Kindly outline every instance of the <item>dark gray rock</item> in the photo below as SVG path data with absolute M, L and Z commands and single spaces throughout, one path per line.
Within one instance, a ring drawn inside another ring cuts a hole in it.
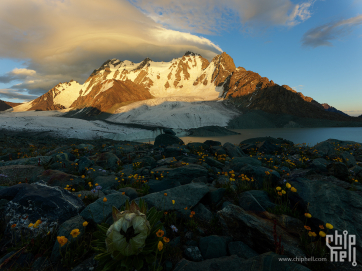
M 241 258 L 243 259 L 247 259 L 252 258 L 259 255 L 259 254 L 252 249 L 241 241 L 237 241 L 233 242 L 228 243 L 228 247 L 230 255 L 236 255 Z
M 142 168 L 143 167 L 150 166 L 152 168 L 156 166 L 156 161 L 153 157 L 149 156 L 145 156 L 141 158 L 137 158 L 133 160 L 133 163 L 139 163 L 137 162 L 141 163 Z
M 9 201 L 3 214 L 7 222 L 6 227 L 5 234 L 9 234 L 11 229 L 11 225 L 15 224 L 19 225 L 12 231 L 18 239 L 20 236 L 20 230 L 24 236 L 37 235 L 47 226 L 54 227 L 61 224 L 75 216 L 85 208 L 84 203 L 77 197 L 73 195 L 68 191 L 62 188 L 47 186 L 44 182 L 40 182 L 32 184 L 19 184 L 0 191 L 0 199 L 5 199 Z M 40 219 L 41 218 L 42 222 L 37 229 L 28 227 L 28 224 L 33 223 Z M 22 219 L 27 216 L 26 220 Z
M 148 183 L 149 187 L 149 192 L 152 193 L 163 191 L 169 189 L 180 186 L 181 185 L 179 181 L 171 180 L 165 179 L 167 180 L 149 180 Z
M 125 203 L 128 198 L 129 201 L 129 197 L 120 193 L 111 194 L 106 197 L 107 201 L 105 203 L 102 198 L 100 198 L 94 202 L 88 205 L 80 214 L 84 220 L 90 222 L 99 224 L 103 222 L 109 222 L 113 223 L 113 220 L 110 220 L 112 212 L 112 206 L 115 206 L 119 210 Z
M 257 151 L 257 147 L 256 144 L 241 144 L 240 142 L 240 148 L 244 153 L 248 154 L 252 152 L 256 152 Z
M 219 136 L 232 135 L 241 134 L 227 129 L 223 127 L 217 126 L 203 126 L 205 127 L 193 128 L 189 129 L 190 136 L 198 137 L 211 136 Z
M 218 205 L 217 204 L 220 202 L 224 195 L 226 191 L 226 189 L 224 188 L 217 188 L 219 189 L 213 188 L 205 197 L 206 200 L 212 204 Z
M 95 183 L 99 183 L 97 184 L 102 187 L 103 190 L 114 189 L 118 188 L 119 184 L 118 180 L 120 179 L 114 175 L 110 175 L 108 176 L 101 176 L 97 177 L 94 181 Z
M 93 150 L 94 148 L 95 147 L 91 144 L 80 144 L 76 146 L 76 149 L 82 149 Z
M 193 157 L 184 157 L 180 160 L 186 163 L 194 163 L 194 164 L 198 162 L 198 159 Z
M 208 180 L 206 176 L 201 176 L 203 177 L 199 177 L 192 180 L 192 182 L 203 183 L 205 184 L 208 183 Z
M 181 139 L 176 136 L 168 134 L 160 134 L 162 135 L 158 135 L 155 139 L 154 146 L 157 147 L 161 146 L 162 145 L 166 146 L 175 144 L 184 145 L 184 143 Z
M 343 163 L 339 162 L 333 162 L 327 166 L 327 169 L 330 175 L 332 175 L 339 179 L 346 181 L 348 181 L 348 170 L 347 166 Z
M 217 179 L 213 181 L 212 185 L 213 183 L 213 187 L 214 185 L 216 188 L 216 184 L 223 185 L 225 185 L 229 183 L 230 182 L 229 177 L 223 175 L 219 175 Z
M 199 245 L 200 250 L 202 255 L 204 259 L 209 259 L 223 257 L 228 255 L 227 249 L 227 245 L 232 239 L 229 237 L 228 237 L 212 235 L 210 236 L 200 238 Z
M 177 168 L 168 168 L 164 170 L 170 172 L 165 176 L 164 180 L 174 181 L 178 181 L 182 185 L 190 183 L 193 179 L 200 177 L 206 176 L 208 175 L 208 171 L 203 166 L 192 164 L 190 164 L 185 166 Z M 158 171 L 160 171 L 159 168 Z
M 96 155 L 96 157 L 92 158 L 93 160 L 96 164 L 104 169 L 109 170 L 116 172 L 118 167 L 118 163 L 120 162 L 120 159 L 114 154 L 110 152 L 106 152 Z
M 255 188 L 260 189 L 263 187 L 263 182 L 266 181 L 271 183 L 271 186 L 276 186 L 281 177 L 280 178 L 280 174 L 277 171 L 273 170 L 271 174 L 267 177 L 265 171 L 269 171 L 269 168 L 262 167 L 260 166 L 253 166 L 247 165 L 239 169 L 239 174 L 244 174 L 250 178 L 253 176 L 254 178 L 254 182 Z
M 185 258 L 190 260 L 194 262 L 199 262 L 204 260 L 202 256 L 198 247 L 196 246 L 188 246 L 184 251 Z
M 247 144 L 252 144 L 256 145 L 263 142 L 263 141 L 267 141 L 272 144 L 275 145 L 279 145 L 279 146 L 283 144 L 288 144 L 292 146 L 295 145 L 291 141 L 280 138 L 266 137 L 258 137 L 256 138 L 252 138 L 245 140 L 241 142 L 240 141 L 240 145 Z
M 217 169 L 222 169 L 224 166 L 224 164 L 218 161 L 217 160 L 210 157 L 205 157 L 205 161 L 209 166 L 219 168 Z
M 315 145 L 314 147 L 318 152 L 320 154 L 324 156 L 331 156 L 335 154 L 336 152 L 335 147 L 330 140 L 326 140 L 328 141 L 324 141 Z
M 176 133 L 170 128 L 164 128 L 163 130 L 164 134 L 168 134 L 171 135 L 176 136 Z
M 324 225 L 327 223 L 333 224 L 333 232 L 337 229 L 340 235 L 342 231 L 347 230 L 349 234 L 356 234 L 356 240 L 361 240 L 362 236 L 362 197 L 358 194 L 356 192 L 343 189 L 338 185 L 333 184 L 331 181 L 323 180 L 316 181 L 303 178 L 297 178 L 290 180 L 290 184 L 297 189 L 297 193 L 289 194 L 292 206 L 298 202 L 300 212 L 304 213 L 308 212 L 314 217 L 320 219 L 313 226 L 311 224 L 312 230 L 318 231 L 320 225 Z M 362 259 L 362 244 L 357 242 L 356 249 L 357 259 Z M 323 209 L 319 207 L 323 205 Z
M 187 143 L 187 148 L 189 148 L 191 150 L 195 150 L 200 151 L 205 150 L 209 148 L 209 145 L 202 143 L 197 142 Z
M 174 239 L 170 240 L 170 242 L 168 244 L 169 246 L 175 248 L 180 247 L 181 243 L 181 237 L 179 236 L 175 237 Z
M 261 166 L 262 164 L 262 162 L 256 158 L 250 157 L 237 157 L 233 158 L 230 164 L 230 168 L 235 171 L 239 172 L 243 167 L 248 165 L 255 166 Z
M 135 150 L 136 150 L 134 146 L 121 144 L 120 145 L 116 145 L 115 147 L 116 151 L 116 155 L 119 157 L 130 154 L 131 153 L 135 152 Z
M 227 143 L 224 144 L 223 147 L 226 152 L 227 155 L 231 158 L 237 157 L 241 157 L 246 156 L 245 154 L 239 147 L 227 142 Z
M 284 261 L 280 261 L 279 258 L 286 258 L 285 256 L 276 254 L 272 252 L 268 252 L 252 258 L 244 260 L 235 255 L 217 258 L 205 260 L 200 262 L 194 262 L 183 259 L 177 263 L 174 271 L 187 271 L 211 270 L 226 271 L 237 270 L 260 271 L 278 271 L 282 270 L 305 271 L 311 271 L 310 269 L 298 264 L 294 262 Z
M 327 167 L 323 164 L 317 161 L 312 160 L 310 167 L 312 169 L 317 173 L 326 173 L 328 172 Z
M 78 172 L 81 174 L 85 174 L 86 170 L 86 168 L 89 168 L 93 166 L 94 164 L 94 162 L 87 157 L 83 156 L 78 162 Z
M 68 243 L 67 246 L 65 246 L 61 247 L 59 243 L 55 241 L 50 259 L 53 264 L 57 262 L 61 259 L 60 250 L 63 256 L 65 252 L 67 247 L 71 245 L 83 236 L 85 232 L 85 228 L 82 224 L 86 221 L 80 216 L 75 216 L 61 224 L 57 232 L 57 236 L 64 236 L 68 239 Z M 73 229 L 79 229 L 80 234 L 75 238 L 74 239 L 70 233 L 71 233 Z
M 212 220 L 213 216 L 212 212 L 209 210 L 200 202 L 195 206 L 193 210 L 197 215 L 198 219 L 205 222 L 210 221 Z
M 181 156 L 185 153 L 189 153 L 190 151 L 184 146 L 178 145 L 180 146 L 167 146 L 165 150 L 165 157 L 174 157 Z
M 227 154 L 225 149 L 221 146 L 210 146 L 210 151 L 215 154 L 218 155 L 223 155 Z
M 277 206 L 276 205 L 270 201 L 269 197 L 266 191 L 258 190 L 250 190 L 243 193 L 239 196 L 239 206 L 245 210 L 246 211 L 251 211 L 257 214 L 259 214 L 268 211 L 269 208 L 273 209 Z
M 43 171 L 40 175 L 36 176 L 37 177 L 32 180 L 28 182 L 31 183 L 35 183 L 41 181 L 45 182 L 48 186 L 58 186 L 62 188 L 65 188 L 67 184 L 68 185 L 73 188 L 77 188 L 78 190 L 82 185 L 84 188 L 85 184 L 85 180 L 80 177 L 75 175 L 68 174 L 58 170 L 51 170 L 50 169 Z
M 116 192 L 120 193 L 125 192 L 125 195 L 128 196 L 130 201 L 131 201 L 139 196 L 138 195 L 138 194 L 135 188 L 131 187 L 124 187 L 126 188 L 121 188 L 117 191 Z
M 0 162 L 0 167 L 4 166 L 13 165 L 38 165 L 38 162 L 40 158 L 40 163 L 41 165 L 45 165 L 49 163 L 51 159 L 51 156 L 38 156 L 36 157 L 24 158 L 13 160 L 8 161 L 4 162 Z M 3 158 L 2 160 L 4 160 Z
M 275 154 L 276 152 L 280 153 L 282 149 L 282 147 L 278 144 L 273 143 L 269 140 L 266 140 L 262 142 L 257 144 L 258 152 L 261 152 L 267 154 Z
M 356 165 L 356 161 L 353 155 L 346 151 L 345 151 L 340 154 L 340 157 L 341 155 L 343 162 L 348 166 L 346 167 L 350 168 Z
M 355 166 L 353 167 L 348 171 L 352 172 L 352 173 L 355 177 L 360 178 L 362 179 L 362 167 L 358 166 Z
M 149 208 L 151 208 L 154 206 L 163 210 L 163 211 L 167 211 L 176 210 L 181 217 L 189 218 L 190 212 L 191 207 L 193 207 L 209 192 L 209 188 L 205 184 L 197 183 L 189 183 L 191 184 L 182 185 L 177 187 L 154 193 L 135 199 L 135 202 L 138 203 L 140 198 L 145 200 Z M 189 206 L 188 210 L 184 210 L 185 206 Z M 172 204 L 172 200 L 175 200 L 175 204 Z M 164 193 L 167 193 L 167 196 L 164 196 Z
M 207 145 L 208 147 L 215 146 L 221 146 L 221 142 L 212 140 L 206 140 L 203 144 Z
M 273 225 L 272 221 L 256 216 L 250 214 L 240 207 L 232 204 L 231 204 L 216 213 L 218 216 L 224 232 L 229 236 L 233 237 L 233 240 L 242 241 L 258 253 L 263 253 L 274 250 L 275 248 L 273 233 Z M 305 257 L 305 253 L 299 248 L 299 237 L 295 237 L 282 228 L 278 228 L 283 237 L 284 255 L 291 257 Z M 263 246 L 259 246 L 262 239 L 263 241 Z

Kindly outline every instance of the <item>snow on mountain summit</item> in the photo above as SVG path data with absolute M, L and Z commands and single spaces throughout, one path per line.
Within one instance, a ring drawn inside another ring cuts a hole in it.
M 77 99 L 82 86 L 77 82 L 72 80 L 69 82 L 60 83 L 46 93 L 34 100 L 15 107 L 13 109 L 14 112 L 36 110 L 57 110 L 62 109 L 69 108 L 73 102 Z
M 168 62 L 156 62 L 147 57 L 138 64 L 128 60 L 120 60 L 115 58 L 105 61 L 98 69 L 94 70 L 84 84 L 81 85 L 74 81 L 67 82 L 59 84 L 37 99 L 14 108 L 14 111 L 43 110 L 53 110 L 71 108 L 78 108 L 88 106 L 95 106 L 99 109 L 106 110 L 112 107 L 112 102 L 108 102 L 106 107 L 100 105 L 100 100 L 105 100 L 104 97 L 111 97 L 115 101 L 122 102 L 147 99 L 154 97 L 160 98 L 165 97 L 182 97 L 186 96 L 197 97 L 204 100 L 211 100 L 216 99 L 222 96 L 224 91 L 222 84 L 229 75 L 235 70 L 235 66 L 230 56 L 225 53 L 217 56 L 210 62 L 198 54 L 189 51 L 179 58 L 175 58 Z

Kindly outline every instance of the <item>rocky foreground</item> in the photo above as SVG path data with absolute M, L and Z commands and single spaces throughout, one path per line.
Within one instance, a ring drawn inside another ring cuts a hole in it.
M 172 130 L 166 129 L 164 134 L 157 136 L 154 145 L 122 141 L 103 140 L 51 139 L 42 135 L 12 136 L 1 134 L 0 143 L 0 270 L 95 270 L 97 262 L 94 258 L 97 254 L 89 245 L 97 225 L 105 221 L 109 225 L 113 223 L 111 212 L 113 206 L 120 209 L 127 201 L 144 199 L 150 208 L 154 206 L 165 213 L 162 219 L 164 235 L 171 241 L 164 243 L 163 258 L 158 252 L 158 261 L 164 270 L 293 270 L 297 271 L 316 270 L 362 270 L 362 144 L 331 139 L 320 143 L 312 148 L 304 145 L 294 145 L 292 141 L 268 137 L 248 139 L 237 145 L 208 140 L 203 143 L 190 143 L 186 145 L 174 135 Z M 357 266 L 353 267 L 351 262 L 340 263 L 330 262 L 330 250 L 326 247 L 324 233 L 333 234 L 336 229 L 340 235 L 344 230 L 356 235 Z M 291 258 L 302 257 L 327 258 L 327 262 L 309 261 L 280 261 L 286 257 Z M 68 243 L 61 247 L 56 236 L 67 237 Z M 72 229 L 79 229 L 79 234 L 76 238 L 71 235 Z M 141 270 L 154 270 L 150 264 Z

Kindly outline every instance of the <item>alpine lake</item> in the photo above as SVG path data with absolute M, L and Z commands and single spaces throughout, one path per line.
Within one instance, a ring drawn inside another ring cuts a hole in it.
M 280 128 L 258 129 L 229 129 L 229 130 L 240 133 L 236 135 L 216 136 L 194 137 L 190 136 L 184 137 L 180 137 L 184 142 L 186 144 L 193 142 L 204 142 L 208 140 L 220 141 L 222 145 L 227 142 L 234 144 L 238 144 L 241 142 L 250 138 L 264 137 L 269 136 L 275 138 L 281 138 L 289 140 L 296 144 L 305 144 L 311 147 L 323 141 L 330 139 L 335 139 L 343 141 L 353 141 L 362 144 L 362 127 L 332 127 L 328 128 L 322 127 L 324 128 Z M 153 144 L 155 139 L 150 138 L 136 141 L 141 142 L 149 142 Z

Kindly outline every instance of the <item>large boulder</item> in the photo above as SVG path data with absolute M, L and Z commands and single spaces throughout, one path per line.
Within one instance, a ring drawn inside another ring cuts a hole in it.
M 340 154 L 340 157 L 341 155 L 343 162 L 348 166 L 346 167 L 350 168 L 356 165 L 356 160 L 352 154 L 346 151 L 345 151 Z
M 160 134 L 162 135 L 158 135 L 155 139 L 154 146 L 157 147 L 164 145 L 165 146 L 171 145 L 175 144 L 184 145 L 184 143 L 181 139 L 174 135 L 168 134 Z
M 291 185 L 297 189 L 297 193 L 290 194 L 289 197 L 292 206 L 297 205 L 299 211 L 303 214 L 307 212 L 311 214 L 315 218 L 319 218 L 314 220 L 310 219 L 307 225 L 311 227 L 312 231 L 319 232 L 319 225 L 324 225 L 327 223 L 333 224 L 333 228 L 332 234 L 336 229 L 341 236 L 343 231 L 347 229 L 348 233 L 356 235 L 356 240 L 362 240 L 362 193 L 357 193 L 340 187 L 347 183 L 337 180 L 332 183 L 329 179 L 316 181 L 312 179 L 310 180 L 306 178 L 294 178 L 289 181 Z M 357 259 L 362 259 L 362 243 L 357 241 L 356 249 Z
M 114 154 L 110 152 L 103 152 L 105 153 L 100 153 L 88 158 L 92 161 L 97 165 L 107 170 L 111 170 L 115 172 L 116 172 L 120 163 L 120 159 Z
M 27 179 L 29 183 L 34 181 L 36 180 L 38 175 L 42 173 L 45 169 L 36 165 L 7 165 L 9 166 L 4 166 L 0 167 L 0 174 L 5 175 L 0 177 L 0 185 L 5 184 L 14 185 L 19 183 L 20 182 L 25 183 Z
M 141 198 L 146 202 L 149 208 L 155 207 L 160 210 L 166 211 L 170 211 L 174 210 L 177 211 L 177 215 L 184 218 L 189 218 L 190 212 L 194 206 L 196 206 L 199 202 L 210 190 L 208 186 L 204 184 L 200 183 L 190 183 L 183 185 L 179 186 L 162 191 L 154 193 L 135 199 L 135 202 L 138 203 Z M 174 199 L 175 204 L 171 203 Z M 184 207 L 188 207 L 187 211 Z M 164 194 L 168 194 L 165 196 Z
M 113 193 L 106 196 L 107 200 L 105 203 L 102 198 L 100 198 L 83 209 L 80 216 L 87 221 L 98 224 L 105 222 L 111 224 L 113 223 L 112 214 L 112 205 L 119 209 L 125 204 L 126 200 L 129 200 L 129 197 L 120 193 Z
M 167 134 L 176 136 L 176 133 L 170 128 L 164 128 L 163 130 L 164 134 Z
M 347 181 L 348 181 L 348 168 L 344 163 L 338 162 L 333 162 L 327 166 L 328 173 L 342 180 Z
M 165 176 L 164 180 L 171 181 L 176 181 L 180 182 L 181 185 L 188 184 L 194 179 L 200 177 L 206 176 L 208 175 L 208 171 L 205 167 L 198 165 L 192 164 L 191 164 L 177 168 L 168 168 L 166 169 L 169 173 Z M 154 169 L 160 171 L 165 171 L 158 169 Z
M 54 227 L 61 224 L 71 218 L 79 214 L 85 207 L 85 206 L 81 199 L 73 195 L 68 191 L 57 186 L 53 187 L 46 185 L 46 183 L 41 181 L 33 184 L 18 184 L 5 189 L 0 190 L 0 200 L 3 199 L 9 201 L 1 215 L 7 221 L 5 233 L 6 235 L 10 234 L 11 229 L 11 225 L 16 224 L 17 226 L 13 232 L 16 237 L 19 238 L 22 232 L 23 235 L 32 234 L 36 235 L 47 226 Z M 34 223 L 40 219 L 44 222 L 37 228 L 39 229 L 29 228 L 27 224 Z
M 85 183 L 84 179 L 78 176 L 66 173 L 61 171 L 48 169 L 44 171 L 29 182 L 30 183 L 38 182 L 39 181 L 43 181 L 49 186 L 60 186 L 58 187 L 64 188 L 68 185 L 72 188 L 79 188 L 84 187 Z
M 245 154 L 239 147 L 232 144 L 228 142 L 224 144 L 223 147 L 226 152 L 227 155 L 232 158 L 235 157 L 241 157 L 246 156 Z
M 236 205 L 230 204 L 218 212 L 217 213 L 224 231 L 228 236 L 232 236 L 234 241 L 242 241 L 257 252 L 262 253 L 275 250 L 273 230 L 273 223 L 270 219 L 261 217 L 248 212 Z M 277 233 L 283 236 L 284 255 L 294 258 L 297 257 L 306 257 L 305 253 L 299 247 L 299 238 L 294 236 L 282 228 L 278 226 Z M 262 239 L 263 246 L 259 246 Z
M 174 157 L 181 156 L 185 153 L 189 153 L 190 151 L 185 147 L 187 146 L 181 145 L 175 145 L 171 146 L 167 146 L 165 150 L 165 157 Z
M 244 157 L 237 157 L 233 158 L 230 164 L 230 168 L 235 171 L 239 172 L 243 167 L 248 165 L 255 166 L 261 166 L 262 164 L 262 162 L 256 158 L 246 156 Z
M 269 174 L 271 175 L 266 175 L 266 171 L 270 172 L 268 168 L 260 166 L 255 166 L 247 165 L 239 169 L 239 174 L 244 174 L 249 178 L 253 177 L 254 178 L 254 182 L 255 188 L 260 189 L 263 187 L 263 182 L 270 182 L 271 187 L 272 186 L 276 186 L 281 177 L 279 173 L 275 170 L 274 170 Z

